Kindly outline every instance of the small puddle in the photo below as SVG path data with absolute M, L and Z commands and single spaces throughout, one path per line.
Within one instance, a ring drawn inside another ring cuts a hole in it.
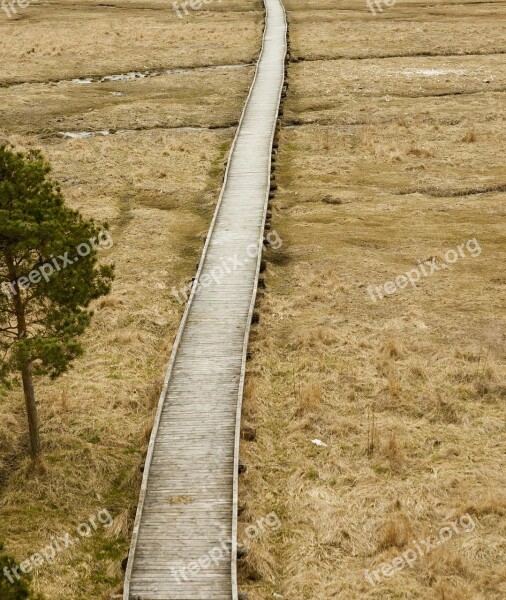
M 150 77 L 154 77 L 160 74 L 157 72 L 130 72 L 125 74 L 111 75 L 105 76 L 95 81 L 102 82 L 130 81 L 134 79 L 140 79 Z
M 48 85 L 61 84 L 88 85 L 96 83 L 117 82 L 126 82 L 134 80 L 165 75 L 187 73 L 221 70 L 232 70 L 248 68 L 256 65 L 256 63 L 246 63 L 234 65 L 221 65 L 201 67 L 194 67 L 180 68 L 157 71 L 138 71 L 112 75 L 83 77 L 71 79 L 38 81 L 38 80 L 0 83 L 0 89 L 15 87 L 23 85 Z
M 77 78 L 70 81 L 72 83 L 78 85 L 84 85 L 96 83 L 119 82 L 126 82 L 134 80 L 173 74 L 179 74 L 210 71 L 221 70 L 233 70 L 247 68 L 255 65 L 257 63 L 246 63 L 237 65 L 224 65 L 190 68 L 180 68 L 157 71 L 139 71 L 110 75 L 99 77 Z M 60 80 L 57 84 L 63 84 L 68 83 L 68 80 Z
M 89 132 L 58 132 L 62 137 L 68 139 L 83 139 L 92 137 L 103 136 L 107 136 L 112 133 L 108 130 L 101 130 L 103 131 Z
M 168 127 L 157 127 L 136 129 L 118 130 L 83 131 L 81 132 L 58 132 L 58 135 L 65 139 L 85 139 L 95 137 L 104 137 L 114 135 L 132 133 L 142 131 L 161 130 L 185 132 L 194 132 L 211 131 L 215 129 L 226 129 L 237 126 L 236 124 L 219 127 L 200 127 L 196 126 Z

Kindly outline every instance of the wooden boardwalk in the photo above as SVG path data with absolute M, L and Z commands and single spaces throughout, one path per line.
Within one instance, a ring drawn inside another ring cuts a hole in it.
M 224 183 L 193 287 L 173 350 L 149 447 L 125 580 L 124 600 L 237 600 L 236 558 L 238 474 L 240 419 L 247 346 L 257 287 L 270 182 L 271 152 L 284 77 L 284 63 L 286 52 L 286 19 L 281 0 L 265 0 L 266 24 L 262 50 L 254 79 L 231 152 Z

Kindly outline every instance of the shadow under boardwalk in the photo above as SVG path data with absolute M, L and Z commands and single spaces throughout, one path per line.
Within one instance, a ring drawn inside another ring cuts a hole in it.
M 280 0 L 266 0 L 266 26 L 263 46 L 254 80 L 230 156 L 225 181 L 192 291 L 175 344 L 149 447 L 125 581 L 124 600 L 237 600 L 236 568 L 237 478 L 240 413 L 248 336 L 256 292 L 269 187 L 272 144 L 284 78 L 284 63 L 286 51 L 286 16 Z

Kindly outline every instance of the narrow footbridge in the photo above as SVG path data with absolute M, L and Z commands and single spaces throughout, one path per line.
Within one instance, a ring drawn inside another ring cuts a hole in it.
M 192 290 L 174 346 L 150 441 L 125 579 L 124 600 L 238 600 L 236 569 L 238 480 L 240 420 L 247 346 L 257 287 L 270 182 L 271 153 L 283 84 L 286 49 L 286 15 L 280 0 L 265 0 L 266 20 L 263 44 L 255 76 L 232 147 L 222 190 Z

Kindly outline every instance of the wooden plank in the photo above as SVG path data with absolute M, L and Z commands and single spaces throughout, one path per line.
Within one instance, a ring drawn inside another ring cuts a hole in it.
M 266 28 L 256 72 L 231 151 L 223 186 L 193 286 L 173 349 L 149 445 L 124 587 L 124 600 L 237 600 L 237 577 L 236 573 L 238 469 L 241 410 L 247 346 L 257 287 L 270 182 L 271 153 L 284 77 L 284 63 L 286 52 L 286 19 L 281 0 L 264 0 L 266 9 Z M 173 576 L 174 570 L 181 570 L 219 546 L 230 549 L 218 565 L 212 564 L 178 581 Z M 176 496 L 187 496 L 183 504 L 171 503 Z M 242 262 L 237 268 L 227 268 L 236 258 Z M 205 276 L 210 285 L 199 285 Z M 255 250 L 248 256 L 248 248 Z

